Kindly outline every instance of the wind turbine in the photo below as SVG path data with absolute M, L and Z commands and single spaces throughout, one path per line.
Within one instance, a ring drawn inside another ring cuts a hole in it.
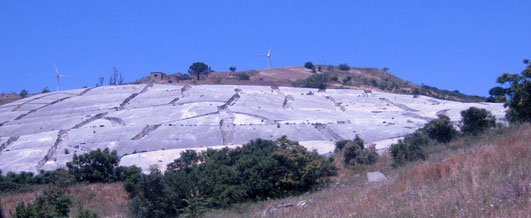
M 268 69 L 271 69 L 271 54 L 272 44 L 267 53 L 268 54 L 262 54 L 258 56 L 266 56 L 268 60 Z
M 56 91 L 59 91 L 59 78 L 62 77 L 68 77 L 68 76 L 60 74 L 56 65 L 54 65 L 56 73 L 56 80 L 57 84 Z

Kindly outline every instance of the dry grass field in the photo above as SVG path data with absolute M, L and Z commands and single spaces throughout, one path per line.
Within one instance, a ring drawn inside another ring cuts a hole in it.
M 73 204 L 70 215 L 73 216 L 77 214 L 77 209 L 79 206 L 97 213 L 101 217 L 127 217 L 128 213 L 128 204 L 130 200 L 127 192 L 123 189 L 123 185 L 120 183 L 112 183 L 110 184 L 100 184 L 76 185 L 68 188 L 67 193 L 68 195 L 72 196 Z M 0 195 L 0 202 L 3 212 L 4 217 L 9 217 L 9 211 L 14 211 L 18 202 L 23 202 L 27 203 L 33 201 L 36 197 L 36 196 L 42 192 L 42 188 L 32 192 L 6 194 Z

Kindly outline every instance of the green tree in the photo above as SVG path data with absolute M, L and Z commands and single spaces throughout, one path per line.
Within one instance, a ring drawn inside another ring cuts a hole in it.
M 523 62 L 528 66 L 519 74 L 511 74 L 505 73 L 497 79 L 497 82 L 503 85 L 508 85 L 508 89 L 505 89 L 505 93 L 508 97 L 504 105 L 504 106 L 509 108 L 506 113 L 506 118 L 511 122 L 531 122 L 531 65 L 527 59 Z
M 22 98 L 23 98 L 27 97 L 28 93 L 29 92 L 25 89 L 22 89 L 19 94 L 21 97 Z
M 237 68 L 235 66 L 231 66 L 230 68 L 229 66 L 229 70 L 232 72 L 235 72 Z
M 314 67 L 313 63 L 309 61 L 305 63 L 304 66 L 305 68 L 309 69 L 313 69 Z
M 194 62 L 189 68 L 188 72 L 190 75 L 194 75 L 197 76 L 197 80 L 200 80 L 200 76 L 201 74 L 205 74 L 205 75 L 211 72 L 210 67 L 204 63 L 202 62 Z
M 41 93 L 46 93 L 50 92 L 49 88 L 47 87 L 46 87 L 42 89 Z
M 454 127 L 451 122 L 449 117 L 445 115 L 439 115 L 439 118 L 431 121 L 424 126 L 422 130 L 423 131 L 432 139 L 442 143 L 446 143 L 458 136 L 458 132 Z
M 470 108 L 461 112 L 462 119 L 461 120 L 461 131 L 466 134 L 476 135 L 495 126 L 496 124 L 496 119 L 490 112 L 485 109 L 482 109 L 474 107 L 470 107 Z
M 87 182 L 91 183 L 100 182 L 112 182 L 117 181 L 118 178 L 116 173 L 116 169 L 118 167 L 119 159 L 116 151 L 110 152 L 108 148 L 104 149 L 105 150 L 98 149 L 82 155 L 78 155 L 74 154 L 72 161 L 67 163 L 68 171 L 74 176 L 78 182 Z

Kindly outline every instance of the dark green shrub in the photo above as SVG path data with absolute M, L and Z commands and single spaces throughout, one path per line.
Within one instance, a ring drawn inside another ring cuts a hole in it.
M 297 81 L 292 85 L 300 87 L 311 88 L 326 89 L 327 85 L 327 84 L 329 81 L 329 76 L 326 74 L 314 74 L 306 79 Z
M 350 82 L 352 78 L 351 76 L 348 76 L 342 80 L 343 84 L 346 84 Z
M 19 94 L 21 98 L 23 98 L 27 97 L 28 93 L 29 92 L 25 89 L 22 89 Z
M 241 80 L 250 80 L 250 76 L 249 75 L 244 73 L 240 73 L 239 75 L 238 73 L 238 79 Z
M 349 140 L 339 140 L 341 141 L 337 141 L 335 144 L 335 152 L 338 152 L 342 150 L 345 146 Z
M 405 162 L 409 162 L 417 160 L 423 160 L 426 158 L 425 149 L 430 143 L 430 139 L 427 135 L 418 131 L 408 135 L 402 140 L 397 143 L 392 145 L 390 149 L 394 164 L 396 166 L 404 164 Z
M 339 67 L 339 69 L 343 71 L 347 71 L 350 70 L 350 66 L 348 64 L 344 63 L 345 64 L 340 64 Z
M 309 69 L 313 69 L 314 67 L 313 63 L 309 61 L 305 63 L 304 66 L 305 68 Z
M 426 124 L 422 130 L 423 131 L 432 139 L 442 143 L 446 143 L 458 136 L 458 132 L 454 127 L 451 122 L 449 117 L 445 115 L 439 115 L 438 119 L 433 120 Z
M 495 127 L 496 123 L 496 119 L 490 112 L 485 109 L 482 109 L 474 107 L 470 107 L 470 108 L 461 112 L 462 119 L 461 120 L 461 131 L 466 134 L 476 135 L 482 132 L 491 128 Z
M 183 152 L 181 157 L 169 165 L 164 175 L 154 168 L 149 175 L 142 175 L 136 183 L 126 188 L 132 197 L 131 212 L 138 217 L 173 217 L 181 215 L 199 215 L 208 208 L 228 206 L 232 204 L 253 200 L 262 200 L 270 198 L 276 198 L 305 192 L 327 182 L 329 177 L 336 174 L 336 169 L 332 163 L 333 160 L 308 151 L 297 143 L 284 137 L 274 141 L 260 139 L 254 140 L 243 146 L 232 150 L 226 148 L 219 150 L 209 150 L 199 153 L 192 151 Z
M 364 142 L 357 134 L 354 140 L 344 140 L 336 142 L 336 152 L 343 152 L 343 160 L 346 165 L 354 166 L 357 165 L 369 165 L 375 163 L 379 158 L 378 154 L 373 146 L 369 147 L 370 148 L 365 148 Z
M 78 155 L 74 154 L 72 161 L 67 163 L 68 171 L 75 177 L 76 181 L 81 182 L 95 183 L 96 182 L 113 182 L 118 180 L 115 168 L 118 168 L 119 159 L 116 151 L 110 152 L 108 148 L 102 150 L 98 149 L 82 155 Z
M 229 70 L 232 72 L 235 72 L 236 71 L 236 67 L 235 66 L 231 66 L 230 68 L 229 66 Z
M 46 93 L 50 92 L 49 88 L 47 87 L 46 87 L 42 89 L 41 93 Z

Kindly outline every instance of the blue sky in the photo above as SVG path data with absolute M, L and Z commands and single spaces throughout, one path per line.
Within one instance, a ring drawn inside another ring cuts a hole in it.
M 72 89 L 95 85 L 99 76 L 108 77 L 116 66 L 125 76 L 128 82 L 157 71 L 171 73 L 186 72 L 191 63 L 198 61 L 207 62 L 215 71 L 227 71 L 229 66 L 235 66 L 240 70 L 267 68 L 266 58 L 255 55 L 267 52 L 268 47 L 273 43 L 272 60 L 274 67 L 303 65 L 307 60 L 319 64 L 347 64 L 358 67 L 389 67 L 391 72 L 406 80 L 475 95 L 487 95 L 490 88 L 496 85 L 495 80 L 503 72 L 520 73 L 523 68 L 522 59 L 531 57 L 531 4 L 526 1 L 496 1 L 492 0 L 474 1 L 332 1 L 105 1 L 1 1 L 0 6 L 0 92 L 19 91 L 24 88 L 32 92 L 39 92 L 46 86 L 55 90 L 54 63 L 62 73 L 71 76 L 62 80 L 61 89 Z

